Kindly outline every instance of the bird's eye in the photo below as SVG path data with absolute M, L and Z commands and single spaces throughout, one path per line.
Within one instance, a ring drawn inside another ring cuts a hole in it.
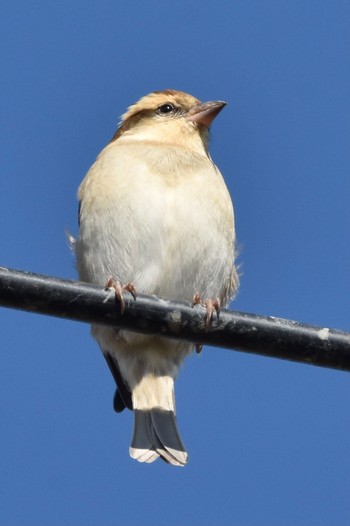
M 157 108 L 157 113 L 160 114 L 168 114 L 174 111 L 174 107 L 173 105 L 169 103 L 166 103 Z

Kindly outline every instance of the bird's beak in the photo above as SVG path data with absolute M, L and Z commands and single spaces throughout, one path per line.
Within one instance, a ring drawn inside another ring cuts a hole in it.
M 198 123 L 209 127 L 214 119 L 227 103 L 223 101 L 209 101 L 211 102 L 199 103 L 192 107 L 190 109 L 187 113 L 187 119 L 192 122 Z

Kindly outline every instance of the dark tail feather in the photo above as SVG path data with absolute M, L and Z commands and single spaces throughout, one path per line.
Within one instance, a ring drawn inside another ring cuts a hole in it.
M 134 424 L 134 431 L 130 451 L 130 456 L 135 459 L 141 462 L 152 462 L 160 456 L 164 460 L 169 463 L 174 465 L 183 466 L 187 463 L 188 455 L 178 432 L 176 420 L 174 412 L 159 408 L 155 408 L 150 410 L 134 410 L 135 423 Z

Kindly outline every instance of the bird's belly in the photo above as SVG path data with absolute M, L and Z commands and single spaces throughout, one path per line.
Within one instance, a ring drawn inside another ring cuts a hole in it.
M 173 299 L 191 301 L 194 294 L 198 292 L 204 297 L 220 297 L 232 271 L 233 255 L 233 221 L 230 215 L 231 206 L 216 206 L 217 202 L 211 198 L 217 188 L 206 188 L 205 192 L 196 195 L 184 185 L 170 187 L 148 184 L 141 194 L 136 185 L 129 198 L 111 200 L 107 207 L 105 202 L 103 208 L 94 207 L 82 218 L 77 246 L 77 266 L 81 279 L 104 285 L 110 275 L 122 283 L 133 282 L 138 293 L 153 294 Z
M 218 233 L 214 244 L 212 240 L 207 240 L 195 226 L 185 228 L 186 224 L 180 225 L 183 231 L 181 236 L 177 230 L 165 232 L 159 225 L 155 226 L 152 235 L 148 233 L 142 224 L 137 224 L 133 227 L 139 234 L 141 240 L 133 239 L 130 246 L 125 246 L 123 235 L 114 235 L 107 238 L 100 233 L 80 241 L 88 246 L 82 253 L 78 250 L 78 266 L 81 279 L 104 285 L 110 275 L 122 283 L 133 282 L 138 292 L 148 294 L 153 294 L 174 299 L 191 301 L 193 295 L 197 292 L 206 297 L 219 297 L 222 285 L 228 279 L 232 266 L 232 254 L 224 247 L 225 239 Z

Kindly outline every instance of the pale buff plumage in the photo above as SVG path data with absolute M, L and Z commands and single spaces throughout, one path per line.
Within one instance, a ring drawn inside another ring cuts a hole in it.
M 78 272 L 82 280 L 104 285 L 110 276 L 124 285 L 131 281 L 138 292 L 157 295 L 176 300 L 191 301 L 197 292 L 202 299 L 220 299 L 224 306 L 237 290 L 238 280 L 234 264 L 234 250 L 235 238 L 233 209 L 230 197 L 220 172 L 213 163 L 208 152 L 208 127 L 225 103 L 201 103 L 190 95 L 174 90 L 150 93 L 127 110 L 113 139 L 100 154 L 79 188 L 80 214 L 80 231 L 76 246 Z M 115 408 L 120 411 L 126 405 L 135 411 L 135 425 L 130 455 L 140 461 L 151 462 L 159 457 L 175 465 L 184 465 L 187 461 L 187 453 L 177 431 L 175 415 L 174 383 L 181 361 L 193 348 L 192 344 L 115 330 L 97 325 L 92 328 L 93 335 L 97 339 L 118 384 L 119 391 L 115 399 Z

